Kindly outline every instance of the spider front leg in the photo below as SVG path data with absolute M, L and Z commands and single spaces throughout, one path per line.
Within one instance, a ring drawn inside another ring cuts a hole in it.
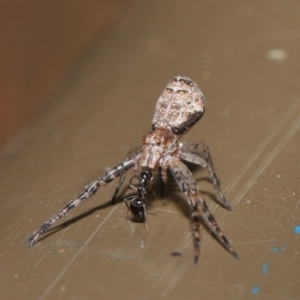
M 117 185 L 116 186 L 114 193 L 112 197 L 112 203 L 116 203 L 116 199 L 121 188 L 124 182 L 126 176 L 126 172 L 125 172 L 121 174 Z M 141 150 L 141 147 L 137 147 L 130 150 L 125 157 L 124 161 L 126 161 L 135 157 L 140 154 Z M 137 175 L 137 163 L 136 165 L 135 163 L 134 170 L 135 175 Z
M 99 188 L 109 183 L 115 179 L 115 178 L 120 176 L 135 165 L 138 158 L 138 156 L 131 159 L 118 164 L 118 165 L 106 172 L 97 180 L 93 182 L 86 186 L 84 192 L 79 195 L 76 199 L 70 202 L 59 212 L 41 225 L 41 226 L 31 233 L 25 238 L 25 242 L 29 248 L 33 246 L 36 242 L 40 236 L 47 232 L 53 224 L 59 220 L 60 218 L 64 216 L 73 209 L 96 193 Z
M 238 255 L 234 250 L 232 246 L 221 230 L 216 221 L 205 202 L 203 195 L 199 191 L 196 183 L 187 167 L 179 160 L 169 162 L 169 167 L 176 181 L 182 192 L 186 194 L 188 198 L 189 204 L 191 207 L 191 215 L 192 225 L 194 244 L 194 263 L 197 263 L 200 251 L 200 217 L 214 235 L 223 246 L 229 252 L 238 260 Z
M 221 184 L 214 169 L 212 160 L 209 147 L 208 146 L 204 141 L 199 141 L 201 142 L 182 142 L 181 145 L 181 149 L 184 150 L 195 150 L 201 148 L 203 148 L 204 153 L 205 157 L 205 160 L 197 155 L 194 154 L 189 152 L 183 152 L 183 150 L 180 154 L 180 158 L 184 160 L 201 166 L 207 168 L 210 178 L 211 181 L 213 185 L 219 196 L 221 204 L 228 210 L 232 210 L 231 206 L 227 201 L 221 189 L 220 184 Z

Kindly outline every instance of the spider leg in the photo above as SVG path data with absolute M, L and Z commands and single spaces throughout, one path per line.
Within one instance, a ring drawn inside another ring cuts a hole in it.
M 169 167 L 176 181 L 182 192 L 183 192 L 187 195 L 189 203 L 191 207 L 191 215 L 192 225 L 194 244 L 194 263 L 197 263 L 200 251 L 199 244 L 200 246 L 200 217 L 209 229 L 228 252 L 229 252 L 238 260 L 238 255 L 234 250 L 232 246 L 221 230 L 216 221 L 205 202 L 203 195 L 199 191 L 196 183 L 187 167 L 180 161 L 176 160 L 169 163 Z
M 119 192 L 121 187 L 124 182 L 126 176 L 126 172 L 125 172 L 121 174 L 117 185 L 116 186 L 114 193 L 112 197 L 112 203 L 115 203 Z M 141 147 L 137 147 L 130 150 L 125 157 L 124 161 L 126 161 L 135 157 L 141 152 Z M 135 173 L 137 173 L 137 165 L 136 163 L 134 170 Z
M 165 186 L 167 182 L 167 169 L 160 167 L 159 166 L 160 182 L 160 194 L 162 198 L 165 196 Z
M 190 196 L 193 194 L 198 192 L 198 188 L 196 184 L 191 175 L 191 173 L 183 163 L 179 161 L 171 161 L 169 164 L 169 168 L 182 192 L 184 192 L 188 197 L 189 204 L 191 207 L 191 213 L 192 227 L 194 246 L 194 264 L 198 263 L 198 259 L 200 252 L 200 216 L 198 208 L 198 203 Z
M 160 171 L 161 175 L 162 183 L 165 184 L 167 183 L 167 169 L 163 168 L 160 167 Z
M 50 227 L 62 217 L 64 216 L 73 209 L 96 193 L 99 188 L 109 183 L 115 179 L 115 178 L 120 176 L 135 165 L 137 160 L 138 156 L 137 157 L 120 163 L 108 171 L 103 174 L 98 180 L 94 181 L 85 187 L 85 190 L 75 199 L 71 201 L 59 212 L 41 225 L 41 226 L 31 233 L 25 238 L 25 242 L 29 248 L 33 246 L 41 235 L 48 231 Z
M 123 173 L 120 177 L 115 189 L 114 193 L 112 197 L 111 201 L 114 205 L 116 203 L 116 199 L 118 195 L 120 189 L 123 184 L 126 177 L 126 173 Z
M 145 219 L 145 226 L 147 232 L 148 230 L 147 219 L 147 215 L 146 206 L 145 199 L 142 200 L 144 200 L 143 207 Z
M 130 205 L 126 202 L 128 201 L 132 201 L 130 200 L 134 199 L 135 196 L 132 196 L 128 197 L 123 200 L 127 208 L 127 219 L 130 211 Z
M 239 260 L 239 256 L 238 255 L 233 248 L 231 244 L 221 230 L 214 217 L 210 211 L 204 199 L 203 195 L 199 192 L 198 199 L 199 207 L 201 212 L 202 211 L 203 212 L 202 216 L 204 220 L 208 227 L 218 239 L 221 243 L 226 249 L 226 250 L 232 254 L 235 259 Z
M 213 185 L 219 196 L 221 204 L 228 210 L 232 210 L 231 206 L 227 201 L 221 189 L 220 185 L 220 181 L 217 176 L 214 168 L 211 156 L 209 147 L 208 146 L 204 141 L 199 141 L 201 142 L 182 142 L 180 147 L 184 150 L 192 150 L 196 149 L 203 148 L 204 153 L 205 157 L 205 160 L 198 156 L 192 153 L 185 152 L 181 152 L 180 154 L 180 158 L 186 161 L 196 164 L 200 165 L 207 168 L 210 178 L 211 181 Z
M 208 163 L 207 162 L 206 160 L 197 155 L 193 153 L 182 151 L 180 153 L 180 158 L 185 161 L 195 164 L 200 165 L 202 167 L 207 168 Z

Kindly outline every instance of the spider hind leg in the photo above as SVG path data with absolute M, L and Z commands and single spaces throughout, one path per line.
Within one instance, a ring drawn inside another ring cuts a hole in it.
M 212 160 L 209 147 L 208 146 L 204 141 L 199 141 L 201 142 L 184 142 L 180 145 L 182 145 L 182 150 L 183 150 L 180 154 L 180 158 L 184 160 L 201 166 L 207 168 L 209 175 L 211 181 L 215 189 L 219 196 L 220 202 L 222 206 L 229 210 L 233 210 L 231 206 L 227 201 L 220 187 L 221 183 L 215 171 Z M 202 158 L 195 154 L 188 152 L 183 151 L 186 150 L 195 150 L 200 148 L 202 148 L 204 152 L 205 159 Z
M 185 164 L 178 160 L 179 161 L 172 161 L 169 163 L 169 167 L 176 181 L 182 192 L 186 193 L 191 209 L 191 218 L 193 235 L 194 245 L 194 263 L 197 263 L 200 251 L 200 218 L 226 250 L 232 254 L 238 260 L 238 255 L 234 250 L 231 244 L 225 236 L 221 230 L 214 217 L 206 204 L 203 196 L 198 190 L 197 185 L 195 181 L 192 177 L 191 173 L 188 169 Z

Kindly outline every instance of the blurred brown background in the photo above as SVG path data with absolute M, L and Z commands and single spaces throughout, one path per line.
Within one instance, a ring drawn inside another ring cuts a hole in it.
M 125 6 L 130 6 L 131 2 L 116 0 L 110 1 L 106 0 L 98 1 L 38 1 L 31 0 L 27 1 L 1 1 L 0 6 L 0 55 L 1 59 L 0 78 L 0 147 L 2 147 L 9 138 L 14 133 L 31 118 L 32 119 L 45 102 L 50 100 L 50 95 L 68 75 L 72 67 L 84 54 L 98 36 L 102 34 Z
M 7 299 L 213 299 L 299 299 L 300 191 L 300 84 L 300 41 L 299 2 L 295 0 L 235 1 L 187 1 L 173 0 L 167 1 L 122 1 L 26 1 L 2 2 L 0 12 L 1 100 L 0 235 L 0 299 Z M 240 256 L 240 262 L 235 261 L 203 227 L 201 231 L 201 254 L 198 265 L 194 267 L 189 212 L 186 200 L 169 173 L 165 196 L 161 198 L 158 185 L 148 200 L 148 232 L 144 225 L 131 222 L 127 219 L 127 207 L 122 203 L 125 193 L 116 205 L 109 203 L 115 187 L 113 182 L 65 217 L 29 251 L 23 243 L 25 236 L 58 211 L 102 172 L 122 160 L 129 149 L 142 144 L 142 136 L 149 131 L 156 100 L 171 77 L 186 74 L 200 86 L 207 100 L 207 110 L 202 119 L 181 139 L 189 141 L 204 140 L 210 145 L 216 170 L 222 182 L 223 191 L 235 210 L 228 212 L 217 204 L 206 170 L 189 166 L 218 222 Z M 180 257 L 170 256 L 174 250 L 182 253 Z

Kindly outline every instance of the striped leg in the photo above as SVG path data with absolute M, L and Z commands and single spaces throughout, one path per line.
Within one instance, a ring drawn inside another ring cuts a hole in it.
M 190 196 L 198 193 L 198 188 L 193 178 L 191 173 L 185 165 L 180 161 L 170 161 L 169 166 L 170 170 L 182 192 L 184 192 L 188 197 L 189 204 L 191 207 L 191 215 L 192 227 L 194 247 L 194 263 L 197 264 L 200 251 L 200 228 L 201 224 L 200 221 L 200 217 L 197 200 Z
M 200 165 L 207 168 L 210 178 L 211 181 L 215 189 L 218 193 L 220 200 L 221 204 L 228 210 L 232 210 L 231 206 L 227 201 L 224 195 L 221 190 L 220 185 L 220 181 L 217 176 L 214 168 L 211 156 L 209 147 L 208 146 L 204 141 L 199 141 L 201 142 L 183 142 L 182 145 L 182 150 L 192 150 L 196 149 L 203 148 L 204 153 L 205 157 L 205 160 L 198 156 L 194 154 L 186 152 L 181 152 L 180 156 L 183 160 L 196 164 Z
M 233 248 L 231 244 L 221 230 L 216 221 L 214 217 L 210 211 L 202 195 L 199 192 L 199 199 L 198 197 L 199 207 L 201 212 L 202 217 L 209 228 L 218 239 L 221 243 L 226 249 L 229 252 L 234 256 L 234 258 L 238 260 L 239 258 L 237 254 Z
M 118 164 L 118 165 L 106 172 L 97 180 L 93 182 L 86 186 L 84 192 L 79 195 L 76 199 L 70 202 L 58 213 L 42 224 L 41 226 L 31 233 L 25 238 L 25 242 L 29 248 L 33 246 L 41 235 L 48 231 L 51 226 L 61 218 L 73 209 L 86 200 L 96 193 L 99 188 L 109 183 L 115 179 L 115 178 L 120 176 L 135 165 L 135 159 L 131 159 Z
M 118 183 L 116 186 L 115 191 L 112 198 L 112 203 L 116 203 L 116 200 L 121 187 L 122 187 L 123 184 L 126 176 L 126 172 L 123 172 L 120 176 Z M 141 147 L 137 147 L 130 150 L 127 154 L 124 160 L 125 161 L 135 158 L 135 161 L 137 158 L 141 151 Z M 137 174 L 137 164 L 135 164 L 134 168 L 134 172 L 136 176 Z
M 172 161 L 169 163 L 169 167 L 175 179 L 181 190 L 187 195 L 189 203 L 191 207 L 191 215 L 192 225 L 194 244 L 194 263 L 197 263 L 200 251 L 200 217 L 214 235 L 223 246 L 228 251 L 238 260 L 238 256 L 234 250 L 230 243 L 224 235 L 217 223 L 215 219 L 209 210 L 202 195 L 199 191 L 195 181 L 192 177 L 191 173 L 185 165 L 180 161 Z

